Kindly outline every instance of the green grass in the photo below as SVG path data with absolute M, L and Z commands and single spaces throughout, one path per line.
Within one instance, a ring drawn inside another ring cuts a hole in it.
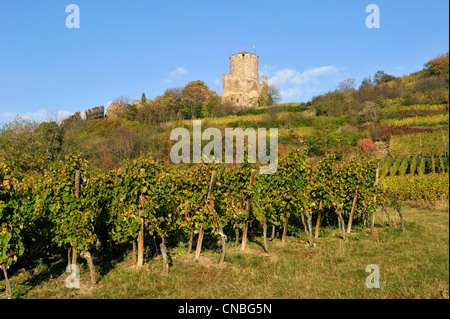
M 277 239 L 269 241 L 270 257 L 263 251 L 260 244 L 261 238 L 257 237 L 250 241 L 245 252 L 234 247 L 234 240 L 228 240 L 226 263 L 219 266 L 220 251 L 209 250 L 203 251 L 199 262 L 194 262 L 191 256 L 186 256 L 186 248 L 182 245 L 171 249 L 172 264 L 169 277 L 160 276 L 161 260 L 160 256 L 148 260 L 143 270 L 136 270 L 129 256 L 104 275 L 96 288 L 88 288 L 88 270 L 82 266 L 81 289 L 66 289 L 65 284 L 66 274 L 44 280 L 34 286 L 28 284 L 32 274 L 13 275 L 11 281 L 17 297 L 28 298 L 192 298 L 287 298 L 449 298 L 449 219 L 448 210 L 428 210 L 405 206 L 404 212 L 406 233 L 382 223 L 380 212 L 377 215 L 375 233 L 371 235 L 365 227 L 357 225 L 346 241 L 342 240 L 334 227 L 323 227 L 315 248 L 309 248 L 304 233 L 297 237 L 289 237 L 284 246 Z M 365 285 L 365 279 L 370 274 L 365 271 L 368 264 L 377 264 L 380 270 L 380 288 L 369 289 Z M 396 224 L 400 228 L 398 218 L 391 209 L 391 215 L 396 217 Z

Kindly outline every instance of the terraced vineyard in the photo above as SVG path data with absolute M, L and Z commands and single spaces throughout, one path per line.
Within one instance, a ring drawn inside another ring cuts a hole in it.
M 380 171 L 380 185 L 388 192 L 397 194 L 397 197 L 404 201 L 415 201 L 423 205 L 444 207 L 448 197 L 449 144 L 448 115 L 448 104 L 423 104 L 409 106 L 401 105 L 389 106 L 381 110 L 383 119 L 381 123 L 391 129 L 392 134 L 389 141 L 389 150 L 392 157 L 381 159 L 379 163 Z

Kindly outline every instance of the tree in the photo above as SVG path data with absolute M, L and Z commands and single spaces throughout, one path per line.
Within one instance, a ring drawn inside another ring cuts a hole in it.
M 130 105 L 132 102 L 131 98 L 129 96 L 121 95 L 120 95 L 111 102 L 116 103 L 120 106 L 123 106 Z
M 311 104 L 316 110 L 316 115 L 319 116 L 323 115 L 330 116 L 341 116 L 345 114 L 345 110 L 343 108 L 343 102 L 345 97 L 343 93 L 339 91 L 335 90 L 319 96 L 313 97 Z
M 337 91 L 344 93 L 355 90 L 355 79 L 353 78 L 347 78 L 339 82 L 339 83 L 336 88 Z
M 61 150 L 63 136 L 62 131 L 58 125 L 54 120 L 50 122 L 43 122 L 37 127 L 36 132 L 39 136 L 39 139 L 42 146 L 46 148 L 49 154 L 52 161 L 56 159 L 58 155 Z
M 267 90 L 262 90 L 260 94 L 256 100 L 258 106 L 265 106 L 277 104 L 281 100 L 280 93 L 278 89 L 275 85 L 269 85 Z
M 221 101 L 220 97 L 216 95 L 212 96 L 210 96 L 202 105 L 202 117 L 213 117 L 219 114 L 221 109 L 222 104 Z
M 183 88 L 179 87 L 175 87 L 177 88 L 173 88 L 167 89 L 164 93 L 164 98 L 168 108 L 173 114 L 178 115 L 182 110 L 182 92 Z
M 279 103 L 279 102 L 281 99 L 280 93 L 278 88 L 274 85 L 269 85 L 268 90 L 268 99 L 269 105 L 273 105 Z
M 370 77 L 366 77 L 363 79 L 359 88 L 360 89 L 372 87 L 374 84 L 371 77 L 369 76 Z
M 395 79 L 395 77 L 391 75 L 385 73 L 384 71 L 380 70 L 376 72 L 374 76 L 374 82 L 378 85 L 380 84 L 389 82 Z
M 145 104 L 147 100 L 146 97 L 145 92 L 144 92 L 141 97 L 141 104 L 144 105 Z
M 7 163 L 16 176 L 20 178 L 23 174 L 27 174 L 33 172 L 41 172 L 51 158 L 48 148 L 48 145 L 38 132 L 36 132 L 38 126 L 37 122 L 24 120 L 18 117 L 11 122 L 4 125 L 0 130 L 0 158 L 3 158 Z
M 130 120 L 135 120 L 137 115 L 137 109 L 136 105 L 133 105 L 132 102 L 131 98 L 127 96 L 120 96 L 113 100 L 113 101 L 110 106 L 110 109 L 112 105 L 116 116 L 120 118 L 124 118 Z M 108 111 L 107 114 L 108 116 Z
M 198 80 L 190 82 L 183 88 L 182 93 L 183 112 L 186 119 L 197 118 L 201 116 L 201 112 L 203 104 L 209 97 L 217 95 L 215 91 L 209 89 L 207 85 L 202 81 Z
M 424 67 L 430 74 L 431 75 L 447 75 L 448 77 L 449 69 L 449 54 L 448 52 L 445 54 L 439 54 L 433 59 L 427 62 L 424 66 Z

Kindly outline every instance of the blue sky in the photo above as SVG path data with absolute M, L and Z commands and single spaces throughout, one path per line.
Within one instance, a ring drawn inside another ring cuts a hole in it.
M 139 99 L 143 91 L 149 99 L 162 94 L 168 88 L 183 86 L 192 80 L 203 80 L 212 89 L 221 94 L 222 73 L 229 73 L 229 56 L 245 49 L 252 52 L 254 44 L 259 60 L 260 75 L 264 74 L 281 90 L 283 102 L 306 102 L 316 95 L 332 90 L 345 77 L 355 78 L 358 86 L 363 78 L 381 70 L 398 77 L 421 69 L 424 63 L 441 53 L 447 52 L 449 47 L 449 3 L 445 0 L 419 1 L 404 0 L 334 1 L 330 0 L 304 1 L 254 1 L 250 0 L 228 1 L 170 0 L 166 1 L 132 0 L 42 0 L 38 1 L 0 0 L 0 122 L 10 121 L 17 114 L 37 120 L 44 120 L 56 114 L 68 114 L 108 103 L 119 96 L 128 96 L 132 99 Z M 67 29 L 65 22 L 67 17 L 66 6 L 72 3 L 78 5 L 80 12 L 80 29 Z M 373 3 L 380 7 L 380 29 L 366 28 L 366 6 Z

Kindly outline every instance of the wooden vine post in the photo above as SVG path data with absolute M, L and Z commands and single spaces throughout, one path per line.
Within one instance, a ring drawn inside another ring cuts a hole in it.
M 192 249 L 193 240 L 194 234 L 194 228 L 190 226 L 189 225 L 190 229 L 190 237 L 188 245 L 188 253 L 190 256 Z M 188 216 L 188 203 L 189 202 L 185 201 L 185 214 L 186 220 L 190 220 L 190 218 Z M 191 224 L 190 221 L 189 224 Z
M 226 241 L 227 237 L 223 232 L 223 225 L 221 224 L 219 224 L 219 235 L 221 236 L 222 248 L 222 252 L 221 257 L 219 263 L 221 264 L 223 263 L 225 259 L 226 249 Z
M 375 210 L 372 214 L 371 219 L 371 233 L 375 232 L 374 231 L 375 217 Z M 375 180 L 375 185 L 379 184 L 378 183 L 379 175 L 379 166 L 377 166 Z M 374 202 L 376 205 L 376 195 L 374 195 Z
M 287 215 L 285 212 L 285 217 L 284 222 L 282 235 L 281 242 L 281 244 L 285 244 L 286 237 L 287 235 L 288 219 Z
M 141 217 L 141 213 L 143 209 L 143 194 L 140 194 L 139 201 L 140 208 L 139 212 L 140 228 L 138 234 L 138 250 L 137 267 L 142 269 L 144 257 L 144 219 L 142 215 Z M 141 168 L 140 171 L 140 175 L 144 175 L 145 173 L 145 169 Z
M 347 233 L 350 233 L 355 209 L 358 195 L 358 188 L 357 190 L 356 188 L 354 197 L 353 199 L 352 206 L 350 214 L 349 219 L 347 226 Z M 360 177 L 360 178 L 362 177 L 362 173 L 363 169 L 361 166 Z
M 201 250 L 203 238 L 204 236 L 204 230 L 202 226 L 201 225 L 198 238 L 195 256 L 195 260 L 198 260 L 200 257 Z M 216 173 L 217 172 L 213 171 L 211 177 L 208 194 L 207 197 L 205 205 L 205 209 L 209 203 L 210 198 L 211 200 L 212 195 L 213 187 L 216 174 Z
M 75 173 L 75 195 L 77 199 L 79 198 L 80 194 L 80 170 L 76 170 Z M 77 263 L 77 252 L 75 248 L 76 247 L 72 247 L 72 259 L 70 263 L 76 265 Z
M 242 245 L 241 249 L 244 250 L 245 250 L 246 246 L 247 235 L 248 231 L 248 227 L 249 223 L 248 219 L 250 212 L 250 206 L 251 202 L 250 198 L 247 199 L 246 212 L 246 216 L 247 220 L 245 222 L 243 230 L 242 241 Z M 252 168 L 251 173 L 249 185 L 249 188 L 251 188 L 253 184 L 255 174 L 255 170 L 253 169 Z
M 169 274 L 169 267 L 168 256 L 168 252 L 165 244 L 165 240 L 164 236 L 161 235 L 161 241 L 160 248 L 163 261 L 163 265 L 162 274 L 164 276 L 168 276 Z
M 314 239 L 317 239 L 319 234 L 319 229 L 321 220 L 322 208 L 323 204 L 323 200 L 320 200 L 319 205 L 318 212 L 318 216 L 316 224 L 315 231 Z

